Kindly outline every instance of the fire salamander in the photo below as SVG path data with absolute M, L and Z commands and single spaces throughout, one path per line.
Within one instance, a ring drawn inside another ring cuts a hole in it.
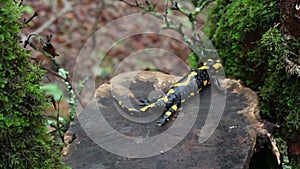
M 159 98 L 155 101 L 149 104 L 149 101 L 145 101 L 142 107 L 139 109 L 127 107 L 126 105 L 122 105 L 122 101 L 117 101 L 121 107 L 125 109 L 130 112 L 144 112 L 151 108 L 156 107 L 163 107 L 165 110 L 162 115 L 162 118 L 157 122 L 156 126 L 159 127 L 164 125 L 170 118 L 174 113 L 178 111 L 181 106 L 181 103 L 185 102 L 189 98 L 200 92 L 204 88 L 212 83 L 216 86 L 218 90 L 223 91 L 220 85 L 218 80 L 215 76 L 209 77 L 208 70 L 211 74 L 215 74 L 222 66 L 220 60 L 216 60 L 208 59 L 206 63 L 205 61 L 202 66 L 191 70 L 190 73 L 185 76 L 171 87 L 163 96 Z

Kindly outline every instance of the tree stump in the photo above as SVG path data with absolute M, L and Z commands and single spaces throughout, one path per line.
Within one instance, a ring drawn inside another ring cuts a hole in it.
M 149 96 L 154 97 L 160 95 L 162 91 L 166 91 L 179 78 L 173 76 L 155 72 L 142 72 L 138 73 L 130 72 L 129 73 L 119 74 L 110 81 L 110 84 L 103 84 L 97 89 L 93 100 L 90 104 L 78 117 L 79 122 L 72 126 L 69 132 L 71 134 L 75 133 L 78 137 L 70 146 L 67 154 L 65 157 L 65 162 L 75 169 L 90 168 L 117 168 L 115 169 L 150 168 L 164 169 L 173 168 L 205 169 L 212 168 L 249 168 L 251 158 L 257 150 L 257 139 L 258 134 L 267 135 L 268 133 L 264 128 L 262 123 L 257 120 L 258 116 L 258 99 L 256 93 L 249 89 L 242 86 L 238 81 L 226 79 L 222 82 L 223 87 L 227 89 L 226 95 L 219 93 L 213 92 L 213 87 L 209 87 L 182 104 L 182 109 L 164 127 L 155 127 L 156 120 L 160 117 L 162 109 L 154 109 L 143 114 L 136 114 L 124 111 L 116 102 L 113 98 L 112 95 L 125 104 L 131 104 L 138 107 L 136 100 L 142 99 Z M 222 103 L 213 104 L 215 98 L 221 98 L 225 96 L 224 108 L 222 110 Z M 269 144 L 276 154 L 276 146 L 272 148 L 271 140 Z M 217 110 L 215 113 L 210 110 Z

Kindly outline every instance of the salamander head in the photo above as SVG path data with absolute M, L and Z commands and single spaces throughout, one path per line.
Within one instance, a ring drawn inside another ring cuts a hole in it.
M 218 58 L 218 60 L 208 59 L 207 61 L 202 64 L 204 65 L 198 68 L 200 70 L 207 70 L 213 72 L 218 72 L 219 70 L 222 66 L 221 62 Z

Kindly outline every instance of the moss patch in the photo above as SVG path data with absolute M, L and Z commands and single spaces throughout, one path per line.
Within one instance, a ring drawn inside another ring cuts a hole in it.
M 0 168 L 60 168 L 62 163 L 59 156 L 59 152 L 55 147 L 54 142 L 46 132 L 44 113 L 44 106 L 46 102 L 44 95 L 40 88 L 39 84 L 42 73 L 40 69 L 30 64 L 29 55 L 19 44 L 19 40 L 17 35 L 22 25 L 19 21 L 21 15 L 22 9 L 18 4 L 10 0 L 1 1 L 0 10 L 0 96 L 0 153 Z

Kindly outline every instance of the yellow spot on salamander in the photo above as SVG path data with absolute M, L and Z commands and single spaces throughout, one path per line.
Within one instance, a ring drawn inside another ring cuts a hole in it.
M 165 114 L 169 116 L 172 114 L 170 111 L 167 111 Z
M 128 108 L 128 111 L 131 111 L 129 112 L 133 111 L 137 111 L 137 109 L 133 108 Z
M 173 86 L 187 86 L 190 82 L 192 77 L 198 74 L 194 71 L 192 71 L 188 76 L 184 82 L 174 84 Z
M 168 95 L 164 96 L 166 97 L 163 97 L 164 102 L 167 102 L 168 100 Z
M 173 89 L 170 89 L 167 94 L 171 94 L 175 92 Z
M 213 59 L 209 59 L 206 61 L 213 62 Z
M 190 93 L 190 96 L 194 96 L 195 95 L 192 91 L 192 93 Z
M 181 103 L 183 103 L 187 100 L 183 99 L 182 98 Z
M 146 106 L 140 109 L 140 110 L 144 112 L 145 111 L 149 109 L 150 108 L 155 106 L 155 103 L 153 103 L 151 104 Z
M 171 108 L 175 111 L 177 111 L 178 108 L 177 105 L 173 105 Z
M 216 69 L 218 69 L 223 66 L 219 63 L 217 63 L 212 66 Z
M 205 81 L 204 79 L 203 84 L 205 87 L 208 83 L 208 81 L 206 80 Z
M 119 101 L 118 103 L 124 110 L 125 107 L 122 103 L 122 101 Z
M 199 66 L 198 70 L 202 70 L 209 69 L 209 67 L 205 65 L 200 67 Z

